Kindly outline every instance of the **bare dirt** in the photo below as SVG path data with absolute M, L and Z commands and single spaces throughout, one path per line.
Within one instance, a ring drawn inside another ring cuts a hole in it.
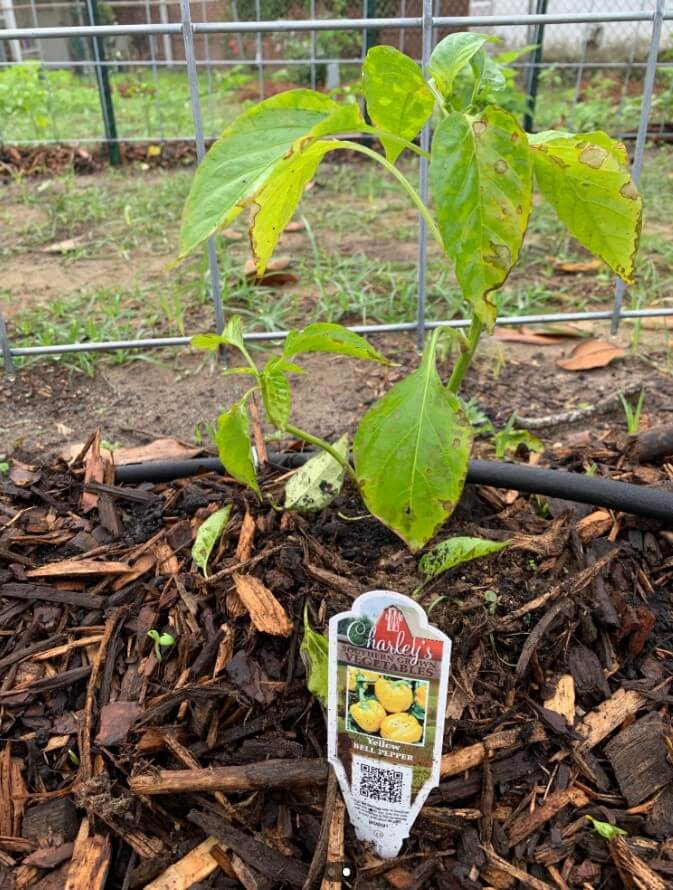
M 45 361 L 20 371 L 14 380 L 0 380 L 0 452 L 11 452 L 16 446 L 47 453 L 56 453 L 72 442 L 81 441 L 98 425 L 107 441 L 138 445 L 149 438 L 172 436 L 192 442 L 197 424 L 202 428 L 243 391 L 239 379 L 224 375 L 201 354 L 161 352 L 150 353 L 151 362 L 139 360 L 120 365 L 101 365 L 93 378 Z M 670 421 L 673 407 L 670 397 L 671 377 L 664 371 L 664 358 L 653 351 L 648 359 L 626 358 L 601 369 L 578 373 L 560 370 L 555 362 L 577 342 L 543 347 L 509 343 L 490 338 L 486 340 L 464 385 L 465 398 L 474 398 L 496 426 L 502 427 L 513 410 L 525 416 L 546 415 L 593 403 L 628 386 L 641 382 L 646 391 L 643 425 Z M 293 378 L 293 421 L 324 437 L 330 438 L 354 427 L 368 406 L 417 360 L 412 335 L 373 337 L 381 350 L 401 363 L 399 368 L 388 369 L 332 356 L 306 356 L 302 363 L 309 373 Z M 540 434 L 548 445 L 572 431 L 591 429 L 597 434 L 610 427 L 625 428 L 621 408 L 565 430 L 545 430 Z M 645 336 L 655 344 L 655 331 Z M 441 371 L 447 376 L 448 364 Z

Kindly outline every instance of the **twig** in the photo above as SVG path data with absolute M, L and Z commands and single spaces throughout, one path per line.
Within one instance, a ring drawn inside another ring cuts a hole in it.
M 334 771 L 330 768 L 327 784 L 320 831 L 306 880 L 303 886 L 303 890 L 311 890 L 319 883 L 324 867 L 327 854 L 330 827 L 337 797 L 337 781 Z
M 529 429 L 542 429 L 563 424 L 574 423 L 599 413 L 604 413 L 620 405 L 620 395 L 630 395 L 643 389 L 642 382 L 628 384 L 619 391 L 602 398 L 593 405 L 564 412 L 538 417 L 527 417 L 516 413 L 516 421 Z
M 270 548 L 259 554 L 247 560 L 240 562 L 221 570 L 205 579 L 206 586 L 211 586 L 224 578 L 229 577 L 243 568 L 248 568 L 253 566 L 287 546 L 287 544 L 281 544 Z

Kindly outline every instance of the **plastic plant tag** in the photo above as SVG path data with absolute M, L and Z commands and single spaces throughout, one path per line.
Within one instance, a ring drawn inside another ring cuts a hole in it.
M 429 624 L 425 612 L 414 600 L 393 591 L 375 590 L 356 598 L 352 611 L 337 614 L 329 622 L 328 707 L 328 757 L 335 770 L 354 830 L 360 840 L 373 842 L 379 857 L 392 858 L 398 853 L 431 789 L 438 783 L 450 662 L 451 639 Z

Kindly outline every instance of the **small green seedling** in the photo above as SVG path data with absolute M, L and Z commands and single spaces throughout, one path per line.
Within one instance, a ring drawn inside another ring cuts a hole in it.
M 168 633 L 164 633 L 160 634 L 157 630 L 152 629 L 147 632 L 147 636 L 154 641 L 154 650 L 155 656 L 158 662 L 162 662 L 162 649 L 175 645 L 176 641 L 172 635 Z
M 595 832 L 605 839 L 610 840 L 619 836 L 627 836 L 628 832 L 621 828 L 610 823 L 598 820 L 587 814 L 586 818 L 591 822 Z
M 9 473 L 10 467 L 9 463 L 7 462 L 0 462 L 0 475 L 5 475 Z
M 484 601 L 485 601 L 488 607 L 488 611 L 490 615 L 494 615 L 496 611 L 498 602 L 498 597 L 497 592 L 491 589 L 487 589 L 483 594 Z
M 637 435 L 640 429 L 641 414 L 645 399 L 645 390 L 641 389 L 638 399 L 634 408 L 620 391 L 619 397 L 623 410 L 627 426 L 628 435 L 633 436 Z
M 80 767 L 80 759 L 77 753 L 71 749 L 68 749 L 67 754 L 68 758 L 72 764 L 76 767 Z
M 540 453 L 544 451 L 544 445 L 540 439 L 529 431 L 525 429 L 520 429 L 515 427 L 516 419 L 516 415 L 514 412 L 510 417 L 505 427 L 500 431 L 495 433 L 493 437 L 493 441 L 495 448 L 496 458 L 501 461 L 508 456 L 514 454 L 520 445 L 525 445 L 528 450 Z
M 328 688 L 328 641 L 326 637 L 311 628 L 308 618 L 308 605 L 304 607 L 304 634 L 300 649 L 300 655 L 305 667 L 307 688 L 323 705 L 327 706 Z
M 355 484 L 369 512 L 398 534 L 414 552 L 424 546 L 451 514 L 462 493 L 475 432 L 457 395 L 484 332 L 492 331 L 496 318 L 495 291 L 503 285 L 519 257 L 533 206 L 534 186 L 577 241 L 603 261 L 628 284 L 632 283 L 641 227 L 642 201 L 630 174 L 627 150 L 601 130 L 575 135 L 561 130 L 528 135 L 508 108 L 509 69 L 486 51 L 495 38 L 472 32 L 448 34 L 431 52 L 427 80 L 417 63 L 391 46 L 371 47 L 363 64 L 362 91 L 367 117 L 357 102 L 340 102 L 314 90 L 296 89 L 277 94 L 247 109 L 220 135 L 196 171 L 183 211 L 179 259 L 185 258 L 248 209 L 250 242 L 257 275 L 262 277 L 284 229 L 295 214 L 304 191 L 327 154 L 343 150 L 364 155 L 393 177 L 426 223 L 428 233 L 453 268 L 470 316 L 469 330 L 458 335 L 459 349 L 447 382 L 437 371 L 438 331 L 429 336 L 419 367 L 392 387 L 363 417 L 352 441 L 352 460 L 336 447 L 292 423 L 289 375 L 304 372 L 295 359 L 302 353 L 323 352 L 388 363 L 367 341 L 340 325 L 316 324 L 289 334 L 281 354 L 258 369 L 247 351 L 240 320 L 233 317 L 221 335 L 207 334 L 193 338 L 194 346 L 216 350 L 224 344 L 237 348 L 246 364 L 228 371 L 249 378 L 250 390 L 219 417 L 214 438 L 226 472 L 261 495 L 251 450 L 247 404 L 253 392 L 260 393 L 266 417 L 272 428 L 323 449 Z M 431 200 L 426 202 L 396 163 L 406 151 L 428 160 Z M 531 449 L 542 445 L 526 431 L 515 431 L 512 424 L 499 445 L 503 455 L 522 441 Z M 430 152 L 414 142 L 424 126 L 434 122 Z M 355 133 L 377 138 L 382 152 L 348 137 Z

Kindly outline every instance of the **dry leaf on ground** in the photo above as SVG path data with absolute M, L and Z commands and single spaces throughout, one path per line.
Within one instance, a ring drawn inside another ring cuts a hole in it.
M 564 370 L 575 371 L 587 370 L 606 366 L 615 359 L 624 357 L 626 353 L 625 348 L 605 340 L 598 340 L 594 339 L 579 343 L 574 347 L 569 356 L 557 362 L 558 366 Z
M 290 263 L 290 257 L 286 256 L 279 256 L 268 261 L 265 273 L 261 277 L 257 277 L 256 272 L 256 266 L 253 257 L 247 260 L 244 267 L 244 273 L 251 282 L 256 284 L 270 286 L 279 286 L 290 283 L 296 283 L 299 279 L 294 273 L 288 270 Z
M 562 261 L 555 259 L 553 265 L 554 270 L 566 274 L 589 274 L 597 272 L 605 265 L 600 259 L 592 259 L 585 261 L 570 262 L 568 261 Z
M 568 336 L 562 335 L 546 334 L 538 332 L 525 328 L 510 329 L 508 328 L 497 328 L 494 333 L 494 337 L 499 340 L 506 342 L 515 342 L 534 345 L 555 345 L 566 342 Z

